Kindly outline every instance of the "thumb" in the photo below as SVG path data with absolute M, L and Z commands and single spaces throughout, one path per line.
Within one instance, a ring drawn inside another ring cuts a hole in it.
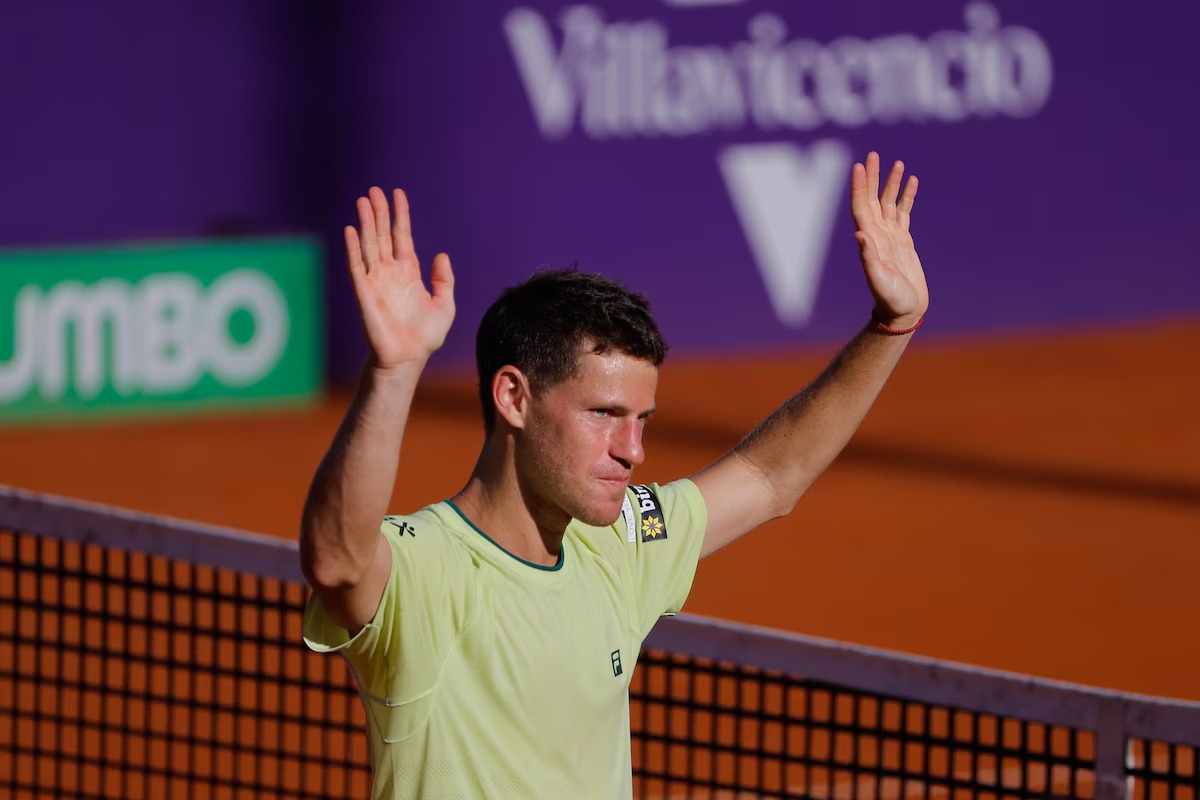
M 873 240 L 868 234 L 862 231 L 856 231 L 854 235 L 859 245 L 860 259 L 865 269 L 870 269 L 882 262 L 877 248 Z
M 433 259 L 430 278 L 431 291 L 433 298 L 440 302 L 448 302 L 453 304 L 453 296 L 455 280 L 449 256 L 445 253 L 440 253 Z

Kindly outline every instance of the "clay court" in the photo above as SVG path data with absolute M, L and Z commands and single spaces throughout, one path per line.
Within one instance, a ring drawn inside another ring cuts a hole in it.
M 1018 336 L 974 341 L 919 337 L 856 439 L 794 513 L 702 563 L 687 611 L 1121 690 L 1200 700 L 1197 569 L 1200 564 L 1200 376 L 1195 367 L 1200 323 L 1180 319 L 1093 333 Z M 146 420 L 0 430 L 0 483 L 293 538 L 306 485 L 346 406 L 344 391 L 312 407 L 185 420 Z M 699 362 L 681 358 L 666 363 L 660 385 L 658 414 L 646 433 L 649 457 L 637 479 L 664 481 L 693 472 L 734 444 L 745 430 L 818 371 L 831 352 L 814 350 Z M 409 432 L 393 507 L 406 510 L 451 495 L 461 486 L 476 453 L 481 434 L 471 379 L 442 376 L 422 388 Z

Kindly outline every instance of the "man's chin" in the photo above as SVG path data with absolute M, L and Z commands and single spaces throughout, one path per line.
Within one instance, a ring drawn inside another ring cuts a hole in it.
M 581 513 L 575 518 L 591 527 L 608 527 L 615 523 L 621 516 L 621 503 L 618 502 L 613 508 L 603 507 L 595 507 L 585 510 L 581 509 Z

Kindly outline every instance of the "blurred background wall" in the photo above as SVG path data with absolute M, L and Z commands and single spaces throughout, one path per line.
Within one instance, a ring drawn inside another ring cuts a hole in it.
M 650 294 L 677 353 L 705 353 L 839 340 L 865 317 L 869 303 L 857 270 L 845 189 L 850 163 L 876 147 L 887 161 L 901 157 L 923 181 L 913 226 L 933 287 L 932 337 L 1109 324 L 1196 311 L 1200 298 L 1191 227 L 1197 214 L 1193 34 L 1198 14 L 1189 4 L 1121 2 L 1100 7 L 1042 1 L 802 4 L 777 0 L 672 0 L 571 5 L 537 0 L 484 4 L 455 0 L 434 3 L 130 2 L 101 5 L 63 2 L 9 4 L 0 31 L 5 123 L 0 130 L 0 247 L 17 248 L 266 234 L 313 234 L 324 247 L 329 373 L 336 382 L 353 376 L 364 352 L 340 254 L 340 227 L 353 220 L 353 199 L 372 184 L 409 190 L 421 256 L 448 250 L 459 272 L 460 320 L 437 365 L 468 363 L 474 322 L 499 289 L 544 266 L 579 265 L 609 273 Z
M 0 18 L 0 483 L 292 537 L 309 480 L 340 419 L 365 349 L 341 255 L 341 227 L 354 221 L 354 199 L 372 185 L 407 189 L 421 258 L 449 251 L 457 271 L 459 319 L 418 395 L 392 506 L 407 511 L 457 491 L 480 442 L 470 354 L 476 321 L 498 291 L 540 268 L 579 263 L 649 293 L 672 348 L 638 480 L 669 480 L 703 467 L 818 371 L 835 347 L 866 322 L 871 303 L 858 267 L 846 192 L 850 165 L 874 148 L 922 178 L 913 229 L 933 293 L 929 318 L 860 433 L 794 513 L 701 564 L 689 611 L 1105 686 L 1196 698 L 1195 564 L 1200 562 L 1200 425 L 1197 420 L 1200 271 L 1194 240 L 1197 198 L 1195 6 L 1165 2 L 1088 5 L 1040 0 L 802 3 L 795 0 L 661 0 L 567 5 L 538 0 L 328 3 L 132 0 L 104 5 L 60 2 L 7 4 Z

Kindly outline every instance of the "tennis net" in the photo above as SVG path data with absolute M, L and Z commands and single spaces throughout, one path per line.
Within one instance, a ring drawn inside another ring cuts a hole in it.
M 300 641 L 300 625 L 305 594 L 292 542 L 0 487 L 0 798 L 361 798 L 370 795 L 364 722 L 353 682 L 342 660 L 308 652 Z M 1200 800 L 1200 704 L 1134 696 L 973 668 L 791 634 L 680 615 L 660 623 L 644 646 L 630 691 L 636 794 L 645 798 L 1152 798 Z

